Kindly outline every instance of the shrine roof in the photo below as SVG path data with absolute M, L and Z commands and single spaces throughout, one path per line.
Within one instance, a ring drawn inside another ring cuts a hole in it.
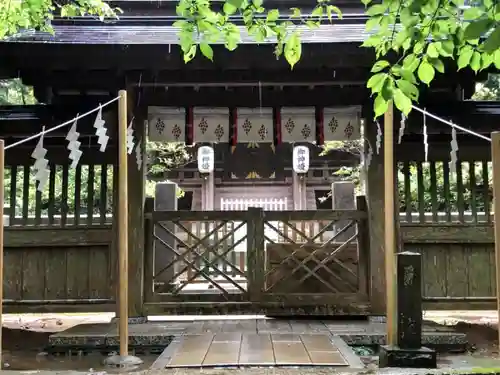
M 78 21 L 58 20 L 54 21 L 54 35 L 45 32 L 33 31 L 23 31 L 9 38 L 4 42 L 11 43 L 38 43 L 61 44 L 77 44 L 132 45 L 137 44 L 160 45 L 178 45 L 178 28 L 172 26 L 173 17 L 126 17 L 112 23 L 103 23 L 93 20 L 82 20 Z M 336 43 L 362 43 L 368 36 L 365 27 L 366 16 L 358 12 L 344 14 L 342 20 L 335 20 L 333 24 L 323 24 L 313 30 L 304 25 L 298 27 L 302 34 L 302 42 L 310 44 L 315 43 L 323 44 Z M 241 31 L 242 44 L 257 44 L 252 37 L 248 35 L 243 26 L 239 26 Z M 275 39 L 267 39 L 263 44 L 275 43 Z

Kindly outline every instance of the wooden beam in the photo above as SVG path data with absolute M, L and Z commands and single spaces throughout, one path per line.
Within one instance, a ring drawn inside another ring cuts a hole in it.
M 500 132 L 493 132 L 491 135 L 492 140 L 491 145 L 491 149 L 493 168 L 493 193 L 494 199 L 493 206 L 494 204 L 493 211 L 495 212 L 494 227 L 495 242 L 496 286 L 497 307 L 499 322 L 500 320 L 500 222 L 497 217 L 496 213 L 500 213 Z M 499 344 L 500 346 L 500 329 L 498 333 Z
M 278 84 L 290 85 L 294 83 L 328 82 L 341 84 L 347 82 L 356 82 L 360 86 L 364 86 L 366 81 L 370 76 L 369 68 L 354 66 L 337 68 L 332 75 L 332 68 L 316 67 L 316 69 L 298 68 L 292 71 L 288 68 L 259 70 L 221 69 L 216 69 L 209 71 L 199 69 L 195 70 L 186 65 L 173 74 L 172 70 L 165 69 L 153 70 L 143 69 L 121 70 L 119 75 L 108 70 L 82 70 L 79 76 L 75 76 L 75 71 L 70 69 L 60 70 L 48 70 L 45 75 L 41 76 L 38 70 L 27 69 L 22 71 L 21 75 L 25 84 L 32 84 L 31 82 L 38 84 L 54 85 L 56 94 L 61 90 L 93 88 L 95 90 L 110 91 L 110 86 L 118 85 L 124 80 L 133 86 L 142 87 L 152 87 L 156 92 L 167 86 L 181 85 L 181 87 L 193 86 L 197 84 L 220 83 L 237 83 L 243 85 L 254 84 L 258 89 L 258 82 L 272 82 Z
M 130 45 L 125 48 L 121 45 L 99 45 L 93 44 L 83 45 L 65 44 L 63 49 L 61 45 L 45 43 L 2 43 L 0 47 L 0 55 L 20 69 L 29 68 L 34 69 L 38 66 L 41 71 L 48 66 L 54 69 L 112 69 L 116 72 L 133 69 L 160 69 L 176 70 L 185 69 L 190 70 L 203 69 L 207 70 L 220 69 L 290 69 L 284 58 L 278 59 L 273 58 L 274 50 L 274 45 L 270 44 L 254 45 L 242 45 L 235 51 L 228 51 L 222 46 L 215 46 L 214 51 L 214 63 L 204 58 L 197 58 L 188 64 L 184 63 L 179 46 L 155 45 L 138 44 Z M 327 67 L 342 67 L 359 66 L 370 67 L 374 60 L 374 53 L 369 49 L 359 48 L 359 43 L 310 44 L 304 49 L 298 68 L 312 67 L 316 68 L 320 65 Z

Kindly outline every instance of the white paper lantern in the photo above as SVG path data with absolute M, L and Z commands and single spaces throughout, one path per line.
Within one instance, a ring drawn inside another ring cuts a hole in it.
M 305 146 L 295 146 L 293 150 L 293 168 L 294 172 L 300 174 L 304 174 L 308 172 L 309 168 L 310 159 L 310 155 L 309 148 Z
M 214 171 L 215 156 L 214 149 L 209 146 L 201 146 L 198 150 L 197 157 L 198 165 L 198 169 L 200 173 L 210 173 Z

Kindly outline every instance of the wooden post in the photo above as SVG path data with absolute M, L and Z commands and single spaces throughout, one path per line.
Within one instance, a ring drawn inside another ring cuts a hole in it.
M 3 286 L 4 248 L 4 201 L 4 187 L 5 159 L 4 140 L 0 140 L 0 200 L 3 204 L 2 205 L 2 210 L 0 220 L 0 369 L 2 365 L 2 326 L 3 304 Z
M 128 159 L 127 148 L 127 94 L 126 90 L 119 90 L 118 123 L 118 173 L 119 177 L 118 186 L 118 218 L 117 222 L 119 262 L 119 329 L 120 357 L 128 356 L 128 205 L 128 167 L 127 163 Z
M 500 142 L 500 132 L 493 132 L 491 135 L 491 153 L 493 173 L 493 197 L 494 225 L 495 247 L 496 292 L 498 316 L 500 322 L 500 219 L 496 220 L 500 217 Z M 500 329 L 498 335 L 500 346 Z
M 385 195 L 384 199 L 385 217 L 385 230 L 384 235 L 385 241 L 385 267 L 386 289 L 386 311 L 387 345 L 396 345 L 397 336 L 396 327 L 396 279 L 395 256 L 396 249 L 395 216 L 395 210 L 394 187 L 395 183 L 394 172 L 394 149 L 393 144 L 394 138 L 393 119 L 394 118 L 392 100 L 384 116 L 384 185 Z

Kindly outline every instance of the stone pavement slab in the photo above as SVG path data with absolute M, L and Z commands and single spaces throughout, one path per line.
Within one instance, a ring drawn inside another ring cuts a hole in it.
M 264 334 L 251 333 L 238 335 L 223 333 L 207 333 L 200 335 L 186 335 L 173 342 L 164 352 L 154 364 L 152 368 L 185 368 L 259 366 L 354 366 L 358 368 L 364 367 L 361 362 L 348 346 L 342 346 L 343 351 L 352 352 L 344 355 L 331 339 L 331 335 Z M 350 353 L 353 363 L 347 362 Z

